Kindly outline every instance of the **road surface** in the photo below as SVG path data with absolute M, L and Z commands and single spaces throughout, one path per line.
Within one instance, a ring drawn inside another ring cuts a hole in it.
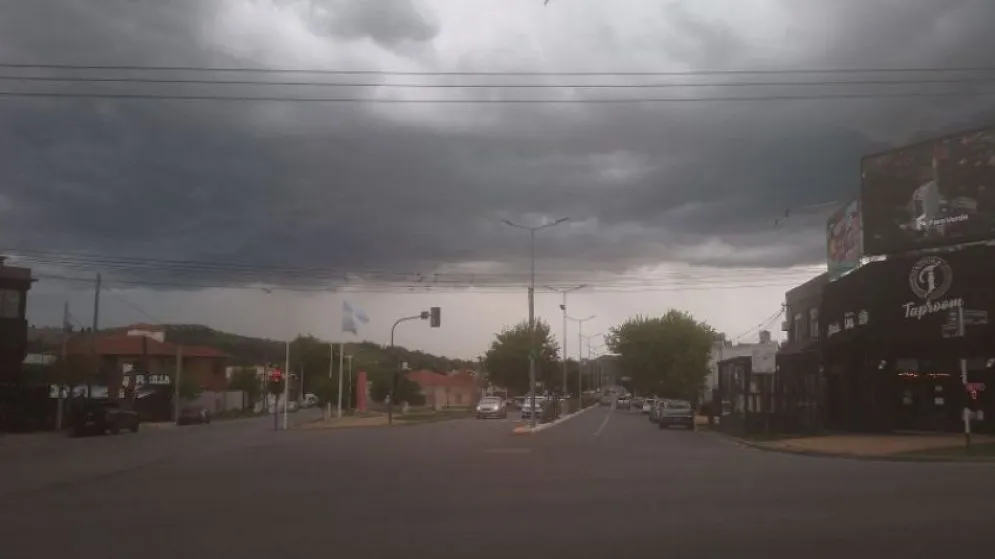
M 0 540 L 4 558 L 35 558 L 90 553 L 104 557 L 151 558 L 429 557 L 438 558 L 579 557 L 840 557 L 855 553 L 870 557 L 987 556 L 995 550 L 995 467 L 985 464 L 890 463 L 804 457 L 750 450 L 708 433 L 658 429 L 641 415 L 600 408 L 532 436 L 512 436 L 510 421 L 471 419 L 395 428 L 273 432 L 262 422 L 207 426 L 6 449 L 0 466 Z

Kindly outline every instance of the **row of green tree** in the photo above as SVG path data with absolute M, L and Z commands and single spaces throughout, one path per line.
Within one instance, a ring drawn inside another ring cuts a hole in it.
M 415 405 L 423 403 L 417 384 L 402 376 L 394 375 L 405 362 L 410 370 L 429 370 L 437 372 L 445 372 L 455 369 L 463 370 L 475 367 L 474 363 L 446 358 L 398 347 L 383 347 L 370 342 L 346 343 L 344 355 L 339 345 L 327 342 L 310 335 L 296 337 L 290 344 L 289 372 L 296 379 L 303 379 L 303 390 L 314 395 L 322 402 L 338 403 L 340 366 L 343 374 L 342 388 L 344 405 L 356 401 L 355 388 L 355 379 L 359 371 L 366 372 L 370 385 L 370 396 L 374 401 L 382 402 L 393 386 L 396 401 Z M 231 389 L 244 391 L 251 403 L 261 397 L 262 386 L 254 367 L 246 366 L 234 371 L 230 384 Z M 281 369 L 286 366 L 286 344 L 279 344 L 279 359 L 266 358 L 260 362 L 270 363 Z M 301 386 L 295 382 L 296 390 Z
M 636 316 L 610 329 L 604 341 L 615 362 L 613 369 L 624 386 L 634 392 L 695 401 L 708 375 L 708 362 L 713 342 L 721 336 L 709 324 L 697 320 L 689 313 L 673 309 L 660 316 Z M 497 334 L 484 358 L 485 369 L 491 382 L 516 394 L 528 393 L 529 385 L 528 366 L 532 335 L 527 321 L 507 328 Z M 540 320 L 535 324 L 536 378 L 546 388 L 562 392 L 563 364 L 560 358 L 558 345 L 548 323 Z M 576 391 L 578 362 L 567 360 L 567 393 Z M 584 381 L 585 386 L 591 386 L 592 377 Z M 589 366 L 583 371 L 593 371 Z

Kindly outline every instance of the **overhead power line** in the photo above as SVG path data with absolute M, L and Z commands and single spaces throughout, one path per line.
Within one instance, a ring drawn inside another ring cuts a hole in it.
M 31 76 L 0 74 L 0 81 L 56 83 L 185 85 L 202 85 L 288 87 L 392 88 L 407 89 L 654 89 L 677 88 L 727 88 L 750 87 L 822 87 L 866 85 L 883 86 L 947 84 L 986 84 L 995 83 L 995 75 L 988 77 L 927 78 L 791 81 L 771 81 L 632 83 L 431 83 L 351 82 L 307 81 L 270 81 L 253 79 L 175 78 L 138 77 L 40 76 Z
M 244 285 L 216 283 L 200 283 L 142 280 L 109 279 L 105 281 L 106 285 L 136 288 L 166 288 L 198 290 L 203 289 L 229 289 L 245 291 L 268 292 L 322 293 L 339 292 L 375 294 L 396 294 L 446 292 L 471 292 L 475 294 L 516 294 L 521 288 L 508 286 L 504 288 L 467 286 L 428 286 L 422 287 L 398 285 L 394 286 L 343 286 L 331 288 L 280 286 L 257 287 Z M 660 286 L 630 287 L 592 286 L 588 292 L 620 294 L 633 293 L 674 292 L 744 289 L 773 288 L 787 288 L 793 286 L 797 281 L 703 285 L 699 282 L 682 286 Z M 39 273 L 34 276 L 41 279 L 92 284 L 92 278 L 68 276 L 59 274 Z
M 419 105 L 429 104 L 448 105 L 559 105 L 586 104 L 597 105 L 687 103 L 799 101 L 808 100 L 846 100 L 900 98 L 976 97 L 995 95 L 995 90 L 927 92 L 881 92 L 830 94 L 702 97 L 645 97 L 621 98 L 527 99 L 520 98 L 506 99 L 481 98 L 421 99 L 347 97 L 248 96 L 191 94 L 187 95 L 142 93 L 55 92 L 1 90 L 0 98 L 58 98 L 179 101 L 273 102 L 307 104 L 396 104 Z
M 925 73 L 968 73 L 995 72 L 995 66 L 961 67 L 920 67 L 898 68 L 894 67 L 856 68 L 758 69 L 754 70 L 736 69 L 719 70 L 643 71 L 423 71 L 336 69 L 303 69 L 252 67 L 221 67 L 182 65 L 143 65 L 0 62 L 0 68 L 88 71 L 124 71 L 275 74 L 322 75 L 344 76 L 351 75 L 382 76 L 561 76 L 565 77 L 596 76 L 614 77 L 637 76 L 682 76 L 805 75 Z
M 8 249 L 4 252 L 16 255 L 19 262 L 37 266 L 47 266 L 60 270 L 92 271 L 118 275 L 125 279 L 140 279 L 147 278 L 176 280 L 213 281 L 271 284 L 306 284 L 323 286 L 378 285 L 396 286 L 407 285 L 416 288 L 441 287 L 519 287 L 528 282 L 530 275 L 524 272 L 505 271 L 495 272 L 427 272 L 372 270 L 352 270 L 329 268 L 257 265 L 241 262 L 173 260 L 15 249 Z M 567 282 L 619 287 L 656 285 L 705 284 L 716 282 L 763 280 L 785 278 L 794 281 L 817 270 L 757 269 L 718 270 L 714 268 L 688 267 L 644 276 L 604 275 L 576 271 L 541 274 L 548 283 Z

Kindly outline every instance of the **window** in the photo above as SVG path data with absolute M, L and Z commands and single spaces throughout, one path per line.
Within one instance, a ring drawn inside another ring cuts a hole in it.
M 16 319 L 20 318 L 20 311 L 22 294 L 20 291 L 12 289 L 0 289 L 0 319 Z
M 811 308 L 809 311 L 809 336 L 814 339 L 817 339 L 819 336 L 819 308 Z
M 793 318 L 793 325 L 794 341 L 800 341 L 804 339 L 804 328 L 803 313 L 796 313 Z

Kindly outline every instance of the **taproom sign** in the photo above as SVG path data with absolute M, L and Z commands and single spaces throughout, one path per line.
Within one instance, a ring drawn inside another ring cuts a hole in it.
M 941 257 L 935 256 L 927 256 L 920 259 L 912 266 L 908 278 L 909 285 L 915 298 L 903 304 L 904 315 L 906 319 L 920 320 L 932 314 L 955 310 L 964 306 L 964 300 L 960 298 L 945 298 L 953 284 L 953 270 L 949 263 Z

